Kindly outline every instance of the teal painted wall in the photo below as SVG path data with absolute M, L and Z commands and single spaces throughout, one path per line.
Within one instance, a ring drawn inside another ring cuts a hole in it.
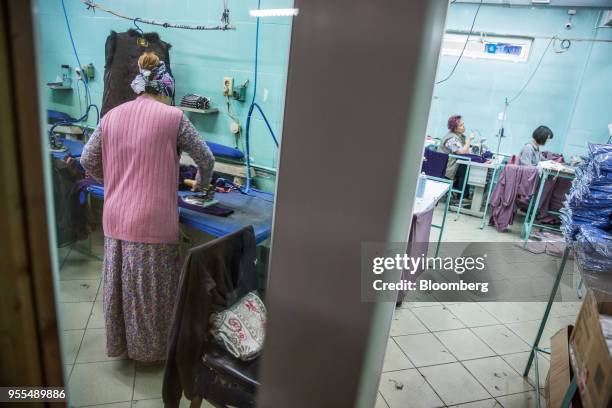
M 515 96 L 534 69 L 549 40 L 537 37 L 550 37 L 556 34 L 563 38 L 605 39 L 612 40 L 612 29 L 606 28 L 594 29 L 601 11 L 579 8 L 573 19 L 573 29 L 567 31 L 564 26 L 568 18 L 567 9 L 555 7 L 512 7 L 483 5 L 473 28 L 478 32 L 526 36 L 535 38 L 527 64 L 479 59 L 463 58 L 451 79 L 435 86 L 428 127 L 428 135 L 440 137 L 446 133 L 446 121 L 449 116 L 456 113 L 463 115 L 468 129 L 478 129 L 491 147 L 495 148 L 497 141 L 494 137 L 499 127 L 498 113 L 502 111 L 504 98 Z M 608 138 L 607 125 L 612 119 L 612 43 L 596 43 L 584 41 L 573 41 L 570 50 L 565 53 L 556 53 L 549 49 L 536 75 L 520 97 L 509 108 L 506 129 L 508 137 L 502 140 L 501 152 L 515 154 L 531 137 L 532 130 L 541 124 L 551 127 L 555 136 L 545 149 L 564 153 L 567 157 L 585 152 L 586 141 L 605 143 Z M 447 30 L 469 30 L 476 8 L 476 4 L 452 4 L 447 19 Z M 457 58 L 455 56 L 441 56 L 436 80 L 446 78 Z
M 253 71 L 255 43 L 255 20 L 247 11 L 257 7 L 257 0 L 228 0 L 231 23 L 238 28 L 234 31 L 198 31 L 171 29 L 141 24 L 144 32 L 157 31 L 163 40 L 172 44 L 171 53 L 172 70 L 175 75 L 177 103 L 185 93 L 191 92 L 209 96 L 222 112 L 226 111 L 221 89 L 223 76 L 232 76 L 236 85 L 250 79 L 246 102 L 233 101 L 232 107 L 244 127 L 253 89 Z M 288 17 L 271 17 L 260 19 L 259 61 L 257 101 L 265 112 L 277 137 L 281 138 L 282 120 L 292 20 Z M 80 0 L 64 0 L 82 65 L 93 62 L 96 69 L 96 77 L 91 83 L 93 101 L 100 106 L 103 89 L 104 51 L 105 41 L 111 30 L 121 32 L 133 27 L 132 23 L 98 10 L 94 13 L 88 10 Z M 199 25 L 218 25 L 221 16 L 222 0 L 186 0 L 178 1 L 156 0 L 100 0 L 99 4 L 128 16 L 154 19 L 166 22 Z M 40 56 L 42 81 L 51 82 L 60 72 L 60 65 L 67 64 L 74 68 L 77 64 L 69 40 L 60 0 L 40 0 L 35 9 L 39 14 Z M 251 124 L 251 156 L 254 164 L 270 168 L 277 168 L 278 152 L 261 117 L 256 113 Z M 224 114 L 202 115 L 190 113 L 190 118 L 205 139 L 235 147 L 235 139 L 229 130 L 230 118 Z M 69 113 L 76 117 L 79 113 L 78 92 L 53 91 L 46 89 L 47 107 Z M 294 0 L 261 0 L 261 8 L 277 8 L 292 7 Z M 84 92 L 81 85 L 81 98 L 84 105 Z M 267 182 L 268 188 L 274 184 Z

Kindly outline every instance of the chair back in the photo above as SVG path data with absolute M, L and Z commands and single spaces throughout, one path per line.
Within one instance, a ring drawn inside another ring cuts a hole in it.
M 448 160 L 448 155 L 444 153 L 436 151 L 432 149 L 425 149 L 424 154 L 424 159 L 422 165 L 422 171 L 428 176 L 443 178 L 445 174 Z

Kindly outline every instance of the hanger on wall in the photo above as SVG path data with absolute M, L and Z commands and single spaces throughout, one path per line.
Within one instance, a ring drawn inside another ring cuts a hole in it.
M 142 47 L 148 47 L 148 42 L 145 37 L 144 34 L 143 30 L 138 26 L 137 21 L 141 19 L 138 17 L 133 19 L 133 23 L 135 27 L 135 31 L 138 33 L 137 44 Z

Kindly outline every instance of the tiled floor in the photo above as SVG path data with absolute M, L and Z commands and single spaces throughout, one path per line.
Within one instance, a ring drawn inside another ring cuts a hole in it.
M 477 408 L 512 408 L 535 407 L 535 369 L 533 366 L 528 379 L 523 379 L 522 374 L 545 307 L 545 302 L 440 302 L 430 295 L 419 295 L 421 301 L 405 302 L 395 311 L 386 352 L 376 408 L 433 407 L 447 406 Z M 480 219 L 463 215 L 458 222 L 449 214 L 443 238 L 445 242 L 518 242 L 520 227 L 519 222 L 512 226 L 509 232 L 499 233 L 490 227 L 480 228 Z M 541 346 L 548 346 L 550 336 L 565 325 L 573 323 L 580 307 L 579 300 L 554 303 Z M 525 261 L 520 248 L 518 253 L 506 254 L 502 263 L 511 265 L 503 271 L 512 271 L 512 278 L 533 281 L 534 276 L 521 276 L 521 269 L 514 265 Z M 549 366 L 548 357 L 540 357 L 538 361 L 540 387 L 543 387 Z M 547 294 L 551 289 L 550 277 L 542 273 L 544 290 Z M 439 221 L 442 212 L 436 211 L 434 223 Z M 571 298 L 572 292 L 566 291 L 563 299 Z M 437 239 L 437 230 L 433 229 L 431 239 Z M 545 258 L 536 260 L 543 264 L 549 261 Z
M 384 362 L 376 408 L 436 407 L 503 408 L 535 407 L 535 371 L 533 367 L 528 380 L 522 378 L 522 370 L 544 309 L 544 302 L 467 302 L 463 301 L 441 302 L 429 295 L 421 295 L 417 301 L 407 301 L 395 312 Z M 60 317 L 63 330 L 63 345 L 70 400 L 70 406 L 131 407 L 162 407 L 161 389 L 163 366 L 142 366 L 126 359 L 109 359 L 105 353 L 105 336 L 101 297 L 101 261 L 74 250 L 61 249 L 59 253 L 61 265 L 60 280 Z M 443 238 L 447 242 L 512 242 L 517 240 L 520 227 L 517 222 L 508 233 L 498 233 L 488 226 L 481 230 L 479 219 L 463 215 L 458 222 L 449 216 Z M 562 327 L 573 322 L 579 308 L 579 302 L 561 302 L 555 304 L 545 331 L 543 346 L 547 346 L 549 337 Z M 545 356 L 538 360 L 540 386 L 544 384 L 549 362 Z M 99 236 L 93 238 L 92 251 L 100 256 L 103 247 Z M 503 262 L 507 264 L 526 262 L 522 257 L 507 256 Z M 519 278 L 520 268 L 513 267 L 514 278 Z M 432 238 L 437 238 L 437 230 L 432 230 Z M 523 276 L 530 281 L 535 277 Z M 500 280 L 508 278 L 502 274 Z
M 63 330 L 63 339 L 62 343 L 65 367 L 68 383 L 69 405 L 73 407 L 96 406 L 107 408 L 139 407 L 137 408 L 162 407 L 161 392 L 163 366 L 142 366 L 129 360 L 118 358 L 107 358 L 105 351 L 105 335 L 101 296 L 101 274 L 102 264 L 100 260 L 73 249 L 63 249 L 59 249 L 60 272 L 60 324 Z M 94 254 L 102 255 L 102 244 L 100 238 L 94 236 L 91 249 Z M 183 400 L 180 406 L 189 406 L 188 401 Z M 204 402 L 203 407 L 212 407 Z

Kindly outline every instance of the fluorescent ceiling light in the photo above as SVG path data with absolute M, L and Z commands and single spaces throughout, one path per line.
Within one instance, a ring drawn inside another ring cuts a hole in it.
M 249 12 L 252 17 L 269 17 L 290 16 L 297 16 L 300 10 L 296 8 L 287 8 L 285 9 L 262 9 L 250 10 Z

